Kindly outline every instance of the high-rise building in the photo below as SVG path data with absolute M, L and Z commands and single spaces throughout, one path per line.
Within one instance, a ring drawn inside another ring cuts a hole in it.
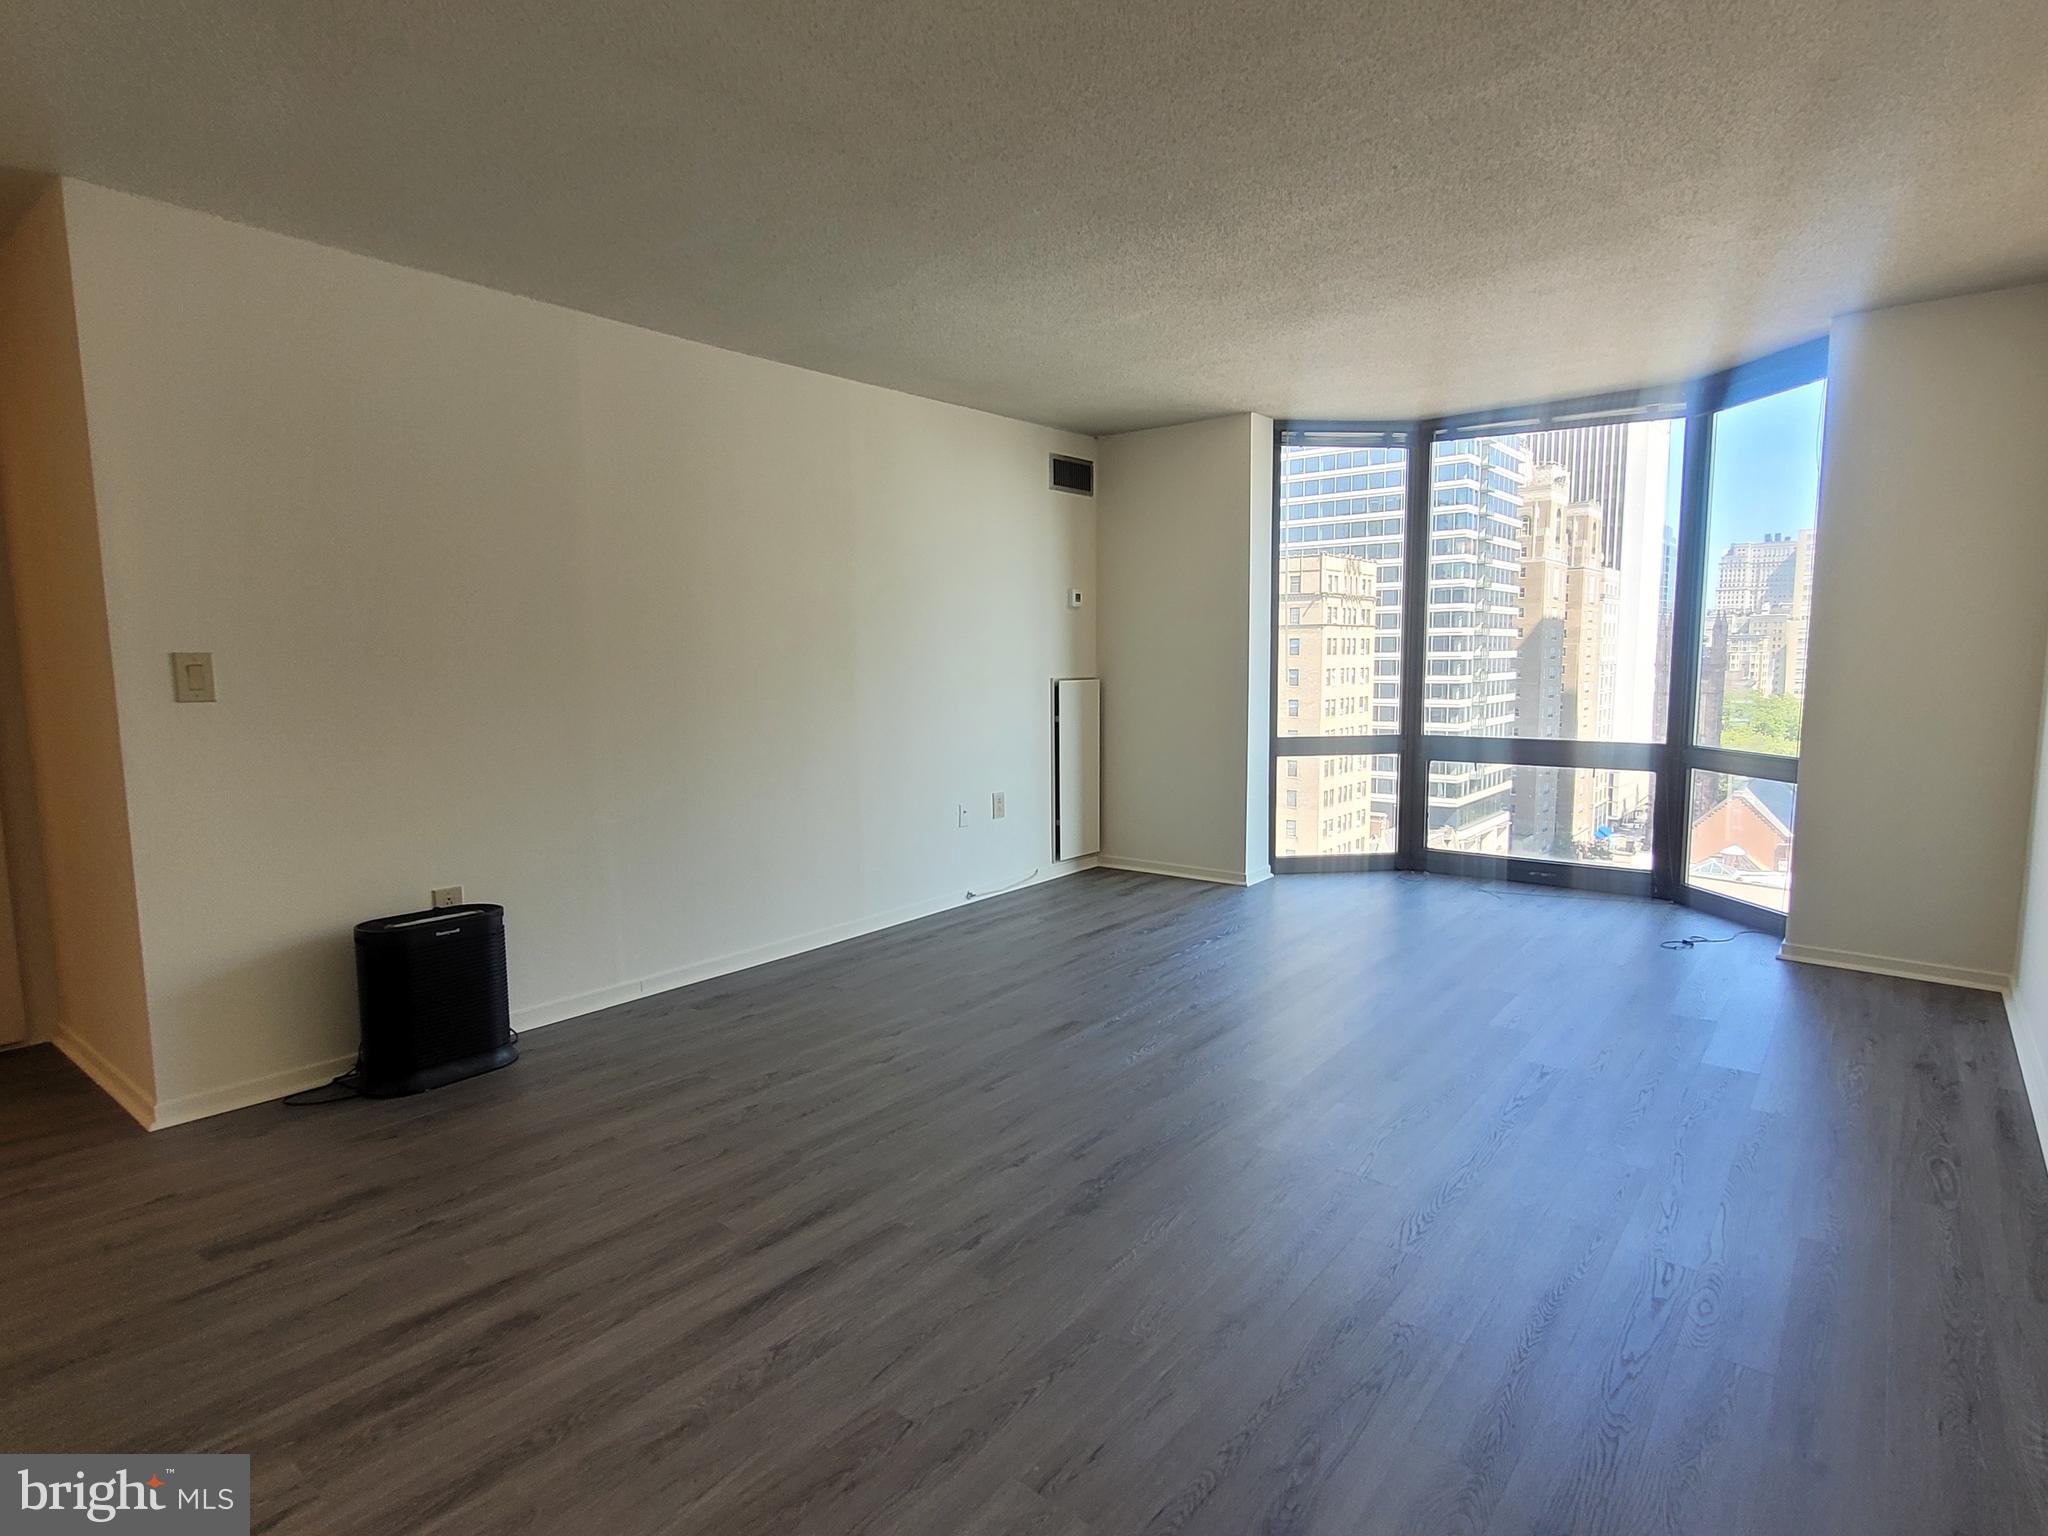
M 1697 740 L 1703 745 L 1719 745 L 1729 674 L 1730 621 L 1727 615 L 1715 610 L 1705 617 L 1698 685 Z
M 1395 734 L 1399 725 L 1398 698 L 1402 545 L 1407 472 L 1407 448 L 1395 445 L 1361 444 L 1339 447 L 1286 447 L 1281 456 L 1281 556 L 1328 554 L 1356 557 L 1369 563 L 1372 575 L 1376 634 L 1372 651 L 1375 664 L 1374 703 L 1365 729 L 1382 734 Z
M 1516 722 L 1518 734 L 1563 739 L 1614 739 L 1622 574 L 1605 564 L 1607 514 L 1599 501 L 1575 500 L 1570 475 L 1560 464 L 1534 463 L 1524 494 L 1521 591 L 1517 620 L 1518 682 Z M 1517 852 L 1569 857 L 1595 843 L 1597 830 L 1612 821 L 1613 774 L 1592 770 L 1562 770 L 1526 767 L 1517 770 L 1513 808 L 1513 841 Z
M 1427 619 L 1421 705 L 1426 734 L 1655 740 L 1667 678 L 1644 643 L 1670 605 L 1670 422 L 1443 441 L 1432 449 Z M 1279 733 L 1309 736 L 1391 734 L 1399 727 L 1401 520 L 1406 461 L 1399 447 L 1306 444 L 1283 449 L 1281 468 L 1280 634 Z M 1464 852 L 1584 854 L 1602 828 L 1647 810 L 1648 776 L 1588 770 L 1534 770 L 1468 761 L 1447 749 L 1430 756 L 1425 836 L 1432 847 Z M 1398 801 L 1396 758 L 1282 757 L 1275 846 L 1283 856 L 1392 850 Z M 1581 490 L 1571 465 L 1604 487 L 1607 500 Z M 1320 676 L 1308 665 L 1319 647 L 1326 651 Z
M 1279 591 L 1280 673 L 1275 685 L 1279 735 L 1395 734 L 1399 725 L 1401 561 L 1408 460 L 1406 447 L 1392 442 L 1286 446 L 1281 454 Z M 1395 756 L 1339 755 L 1282 759 L 1276 767 L 1275 848 L 1281 856 L 1393 852 L 1399 775 Z M 1290 668 L 1301 680 L 1290 688 Z
M 1275 695 L 1280 734 L 1312 737 L 1369 735 L 1375 733 L 1376 688 L 1390 687 L 1376 669 L 1378 569 L 1375 562 L 1360 555 L 1321 553 L 1282 555 L 1277 573 L 1278 649 Z M 1393 852 L 1396 773 L 1392 756 L 1343 754 L 1284 758 L 1276 784 L 1276 850 L 1281 857 Z
M 1670 474 L 1675 438 L 1682 429 L 1669 420 L 1633 423 L 1617 429 L 1626 436 L 1625 470 L 1619 503 L 1602 503 L 1609 528 L 1606 546 L 1619 577 L 1614 740 L 1647 742 L 1661 739 L 1668 709 L 1670 612 L 1676 524 L 1675 485 Z M 1574 481 L 1573 494 L 1584 498 L 1588 493 Z M 1633 776 L 1624 783 L 1641 786 L 1647 782 Z M 1617 521 L 1622 527 L 1618 535 L 1611 530 Z
M 1619 568 L 1625 555 L 1632 530 L 1623 519 L 1631 468 L 1651 461 L 1644 444 L 1636 441 L 1641 424 L 1616 423 L 1528 433 L 1526 443 L 1533 463 L 1559 466 L 1568 474 L 1574 496 L 1601 504 L 1607 515 L 1601 555 L 1603 563 Z M 1663 461 L 1660 455 L 1654 460 L 1661 473 Z M 1657 423 L 1667 431 L 1668 423 Z
M 1669 728 L 1671 657 L 1675 624 L 1675 582 L 1677 551 L 1677 529 L 1667 524 L 1663 532 L 1658 569 L 1658 618 L 1653 672 L 1651 734 L 1643 739 L 1654 739 Z
M 1702 690 L 1718 700 L 1741 693 L 1803 697 L 1805 691 L 1815 538 L 1813 528 L 1790 535 L 1774 534 L 1762 540 L 1732 543 L 1720 557 L 1703 668 L 1712 670 L 1711 680 L 1703 675 Z M 1703 727 L 1709 718 L 1703 709 Z
M 1794 535 L 1772 534 L 1762 540 L 1733 543 L 1723 552 L 1718 567 L 1713 608 L 1733 618 L 1774 610 L 1804 615 L 1810 608 L 1815 533 L 1807 528 Z
M 1428 632 L 1423 713 L 1426 731 L 1497 737 L 1515 735 L 1517 706 L 1516 629 L 1521 587 L 1523 499 L 1531 465 L 1525 438 L 1496 437 L 1449 440 L 1436 445 L 1432 469 Z M 1506 765 L 1437 760 L 1429 770 L 1428 843 L 1463 852 L 1506 853 L 1509 847 L 1514 774 Z

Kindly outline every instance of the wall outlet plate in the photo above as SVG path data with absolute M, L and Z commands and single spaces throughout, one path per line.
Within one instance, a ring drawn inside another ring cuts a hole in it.
M 997 791 L 991 793 L 991 819 L 1003 819 L 1006 814 L 1006 799 L 1005 792 Z
M 436 909 L 452 907 L 463 903 L 463 888 L 457 885 L 447 887 L 433 888 L 430 893 L 430 906 Z

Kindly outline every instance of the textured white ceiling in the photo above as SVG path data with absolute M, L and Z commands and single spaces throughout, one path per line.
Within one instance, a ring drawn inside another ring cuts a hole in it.
M 1285 415 L 1408 415 L 1664 380 L 1816 334 L 1837 311 L 2048 273 L 2048 4 L 2041 0 L 1101 0 L 575 0 L 0 0 L 0 163 L 64 173 L 727 347 L 1045 422 L 1100 432 L 1250 408 Z

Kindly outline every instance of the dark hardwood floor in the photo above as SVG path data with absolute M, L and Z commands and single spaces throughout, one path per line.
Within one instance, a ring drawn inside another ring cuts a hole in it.
M 1098 872 L 529 1035 L 514 1069 L 413 1100 L 251 1111 L 144 1137 L 47 1049 L 0 1057 L 0 1444 L 12 1450 L 251 1451 L 257 1529 L 300 1532 L 1131 1533 L 2035 1532 L 2048 1529 L 2048 1179 L 1996 998 L 1781 963 L 1761 936 L 1675 953 L 1661 938 L 1736 929 L 1660 904 L 1406 876 L 1298 877 L 1245 891 Z

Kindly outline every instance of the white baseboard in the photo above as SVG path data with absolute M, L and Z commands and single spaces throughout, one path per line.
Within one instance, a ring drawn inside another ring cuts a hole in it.
M 511 1024 L 516 1031 L 524 1033 L 640 998 L 645 993 L 645 982 L 634 980 L 539 1004 L 529 1005 L 512 1011 Z
M 1005 890 L 983 896 L 947 895 L 636 979 L 515 1010 L 511 1022 L 521 1033 L 581 1016 L 615 1005 L 784 958 L 1072 874 L 1095 865 L 1094 856 L 1049 864 Z M 59 1043 L 81 1068 L 148 1129 L 162 1129 L 266 1102 L 321 1086 L 354 1063 L 353 1055 L 328 1058 L 240 1082 L 153 1103 L 80 1042 L 59 1038 Z
M 1271 877 L 1270 869 L 1247 878 L 1247 872 L 1176 864 L 1102 855 L 1098 858 L 1099 867 L 1103 868 L 1227 885 L 1246 886 Z
M 267 1102 L 324 1085 L 354 1065 L 356 1057 L 352 1053 L 211 1089 L 159 1101 L 149 1128 L 159 1130 Z
M 1779 950 L 1780 959 L 1887 976 L 2003 993 L 2011 987 L 2010 974 L 1817 947 L 1784 943 Z
M 2048 1055 L 2043 1055 L 2048 1045 L 2048 1017 L 2034 1019 L 2022 1005 L 2015 990 L 2009 987 L 2003 993 L 2005 1010 L 2021 1072 L 2023 1084 L 2036 1126 L 2038 1142 L 2048 1160 Z
M 828 946 L 947 911 L 1019 891 L 1097 866 L 1093 855 L 1046 865 L 1029 877 L 1002 890 L 971 897 L 950 895 L 899 907 L 844 924 L 833 925 L 599 989 L 515 1010 L 512 1021 L 515 1029 L 524 1032 L 576 1018 L 641 997 L 655 995 Z
M 145 1129 L 154 1129 L 156 1125 L 156 1109 L 153 1094 L 146 1092 L 103 1056 L 97 1049 L 78 1037 L 60 1029 L 50 1040 L 71 1062 Z

